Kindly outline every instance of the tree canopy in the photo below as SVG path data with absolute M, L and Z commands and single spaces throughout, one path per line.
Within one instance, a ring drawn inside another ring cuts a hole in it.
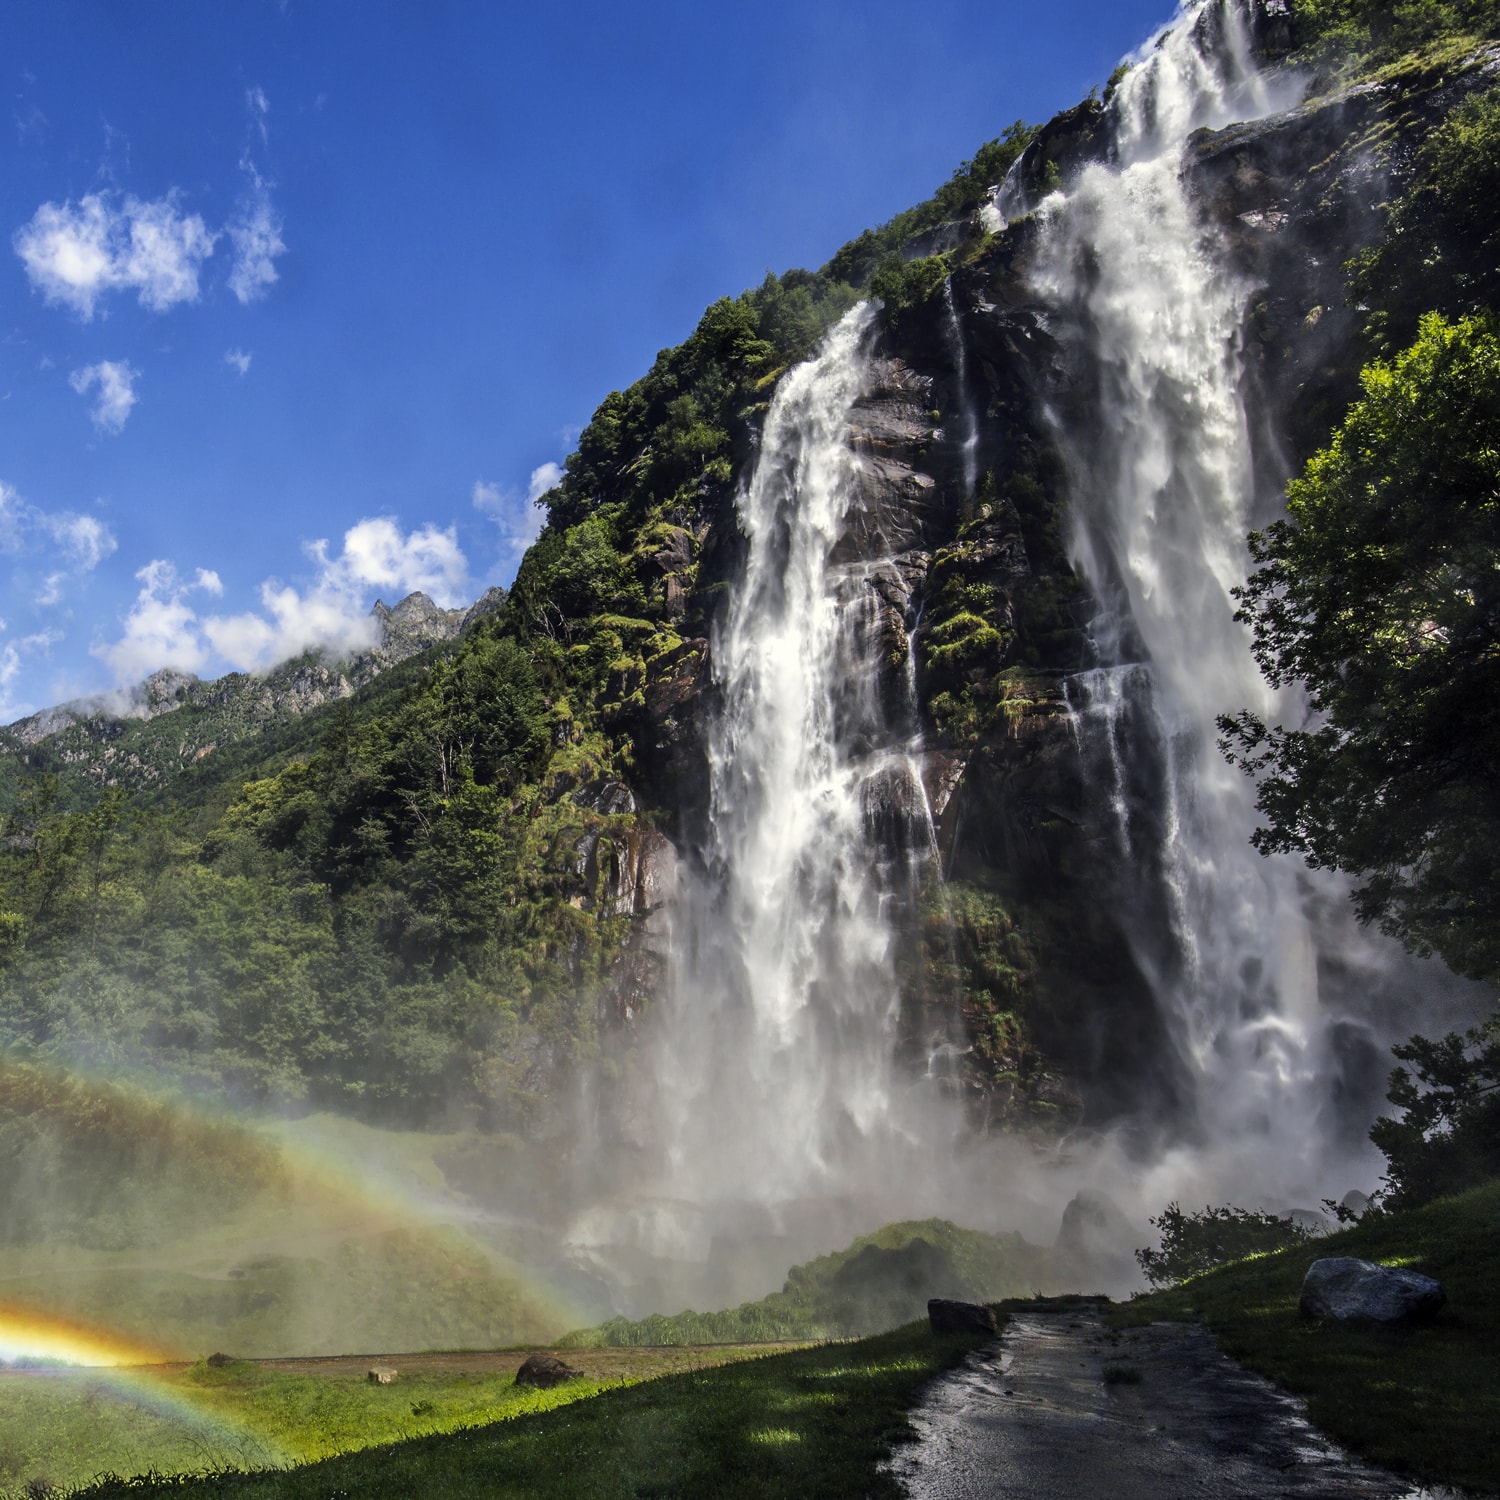
M 1263 852 L 1298 850 L 1315 865 L 1341 868 L 1361 878 L 1356 906 L 1417 952 L 1435 952 L 1461 974 L 1494 982 L 1500 975 L 1500 768 L 1500 331 L 1488 316 L 1452 321 L 1430 313 L 1410 348 L 1390 362 L 1376 361 L 1361 373 L 1362 395 L 1331 442 L 1290 486 L 1287 517 L 1249 540 L 1257 570 L 1238 594 L 1260 666 L 1273 685 L 1304 683 L 1313 717 L 1302 727 L 1269 726 L 1248 711 L 1221 721 L 1227 752 L 1260 779 L 1257 805 L 1267 821 L 1254 838 Z

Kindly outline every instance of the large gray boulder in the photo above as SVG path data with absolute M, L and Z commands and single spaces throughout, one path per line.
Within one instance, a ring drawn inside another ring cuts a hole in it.
M 1411 1271 L 1381 1266 L 1351 1256 L 1315 1260 L 1303 1280 L 1298 1311 L 1304 1318 L 1328 1318 L 1341 1321 L 1358 1321 L 1389 1325 L 1432 1319 L 1447 1301 L 1445 1291 L 1437 1280 Z

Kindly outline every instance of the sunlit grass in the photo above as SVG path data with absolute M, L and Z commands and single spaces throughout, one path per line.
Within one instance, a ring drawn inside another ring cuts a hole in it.
M 321 1500 L 341 1492 L 367 1500 L 428 1494 L 458 1499 L 507 1496 L 554 1500 L 687 1496 L 740 1500 L 772 1494 L 827 1497 L 897 1497 L 899 1489 L 877 1466 L 911 1432 L 905 1413 L 923 1382 L 974 1347 L 972 1338 L 935 1339 L 924 1322 L 857 1343 L 823 1345 L 606 1390 L 557 1410 L 535 1412 L 336 1457 L 300 1468 L 220 1475 L 184 1482 L 108 1482 L 84 1492 L 98 1500 L 170 1490 L 174 1495 Z

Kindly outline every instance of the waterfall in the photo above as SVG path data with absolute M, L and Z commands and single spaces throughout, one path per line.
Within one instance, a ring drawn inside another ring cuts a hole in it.
M 1101 605 L 1091 631 L 1098 666 L 1071 679 L 1067 691 L 1084 764 L 1112 830 L 1123 917 L 1175 1043 L 1201 1139 L 1243 1156 L 1234 1176 L 1296 1192 L 1314 1190 L 1347 1020 L 1346 998 L 1391 956 L 1351 930 L 1342 885 L 1290 858 L 1263 858 L 1248 842 L 1257 822 L 1253 786 L 1216 751 L 1216 716 L 1248 707 L 1268 719 L 1297 719 L 1298 703 L 1274 694 L 1257 671 L 1230 592 L 1247 575 L 1246 533 L 1279 502 L 1279 485 L 1258 495 L 1242 388 L 1240 333 L 1250 285 L 1234 267 L 1222 236 L 1193 199 L 1183 176 L 1188 136 L 1288 106 L 1255 67 L 1242 8 L 1231 0 L 1198 0 L 1133 65 L 1111 100 L 1111 150 L 1037 205 L 1038 240 L 1030 276 L 1079 384 L 1048 414 L 1071 473 L 1071 556 Z
M 953 297 L 952 280 L 950 276 L 944 283 L 944 299 L 946 319 L 946 335 L 954 365 L 958 387 L 957 393 L 964 430 L 961 448 L 965 498 L 974 494 L 978 470 L 979 425 L 969 390 L 967 355 L 963 329 Z
M 671 982 L 653 1070 L 664 1120 L 665 1178 L 675 1199 L 772 1205 L 882 1192 L 904 1144 L 923 1136 L 907 1086 L 897 1085 L 892 1056 L 900 1005 L 894 970 L 892 914 L 935 842 L 914 753 L 915 713 L 910 673 L 891 673 L 877 581 L 881 559 L 836 563 L 835 549 L 856 496 L 860 460 L 849 439 L 850 411 L 868 383 L 874 308 L 861 303 L 831 331 L 817 355 L 782 378 L 767 415 L 755 471 L 737 500 L 746 560 L 712 647 L 720 701 L 709 736 L 710 818 L 703 876 L 682 896 Z

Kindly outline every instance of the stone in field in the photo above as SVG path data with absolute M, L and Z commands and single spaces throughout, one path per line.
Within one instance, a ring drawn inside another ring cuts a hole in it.
M 1299 1312 L 1303 1317 L 1391 1324 L 1403 1323 L 1433 1318 L 1447 1301 L 1444 1289 L 1435 1279 L 1402 1269 L 1386 1267 L 1351 1257 L 1337 1257 L 1315 1261 L 1308 1270 L 1301 1289 Z
M 514 1382 L 519 1386 L 529 1386 L 541 1389 L 551 1388 L 580 1377 L 580 1373 L 569 1366 L 558 1356 L 543 1351 L 529 1356 L 520 1368 Z
M 998 1330 L 993 1310 L 982 1305 L 947 1299 L 933 1298 L 927 1303 L 930 1326 L 935 1335 L 959 1334 L 964 1333 L 994 1335 Z

